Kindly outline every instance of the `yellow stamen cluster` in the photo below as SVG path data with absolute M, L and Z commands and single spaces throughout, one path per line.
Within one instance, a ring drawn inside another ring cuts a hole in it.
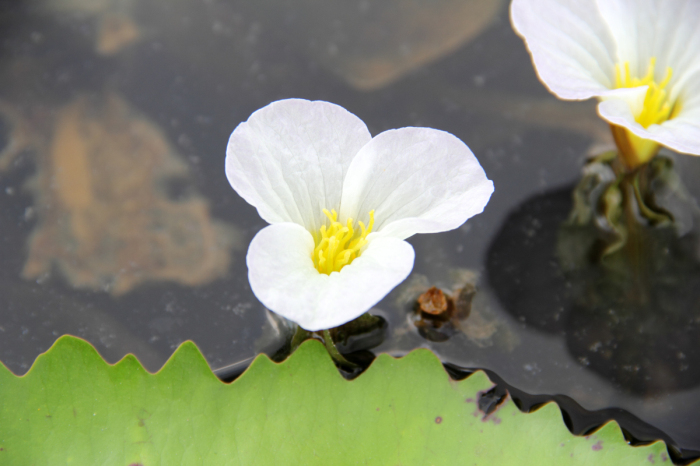
M 648 86 L 641 109 L 634 115 L 635 119 L 642 127 L 647 128 L 654 124 L 660 124 L 674 117 L 680 108 L 679 103 L 670 101 L 667 88 L 672 76 L 672 68 L 667 68 L 666 74 L 662 81 L 657 84 L 655 77 L 656 57 L 651 57 L 646 75 L 641 78 L 633 77 L 630 71 L 629 61 L 622 64 L 615 64 L 615 88 L 631 88 L 643 86 Z M 624 127 L 611 125 L 613 136 L 618 147 L 621 158 L 628 169 L 632 170 L 650 161 L 656 154 L 660 147 L 658 143 L 652 140 L 639 137 Z
M 312 257 L 314 265 L 319 272 L 329 275 L 334 271 L 339 272 L 344 266 L 349 264 L 360 255 L 361 249 L 368 242 L 366 238 L 372 230 L 374 223 L 374 210 L 369 212 L 370 221 L 367 228 L 362 221 L 357 222 L 360 228 L 358 233 L 353 227 L 353 220 L 349 217 L 345 226 L 337 221 L 338 216 L 336 211 L 324 209 L 323 212 L 330 221 L 330 226 L 323 225 L 315 237 L 315 246 Z
M 631 88 L 643 86 L 649 86 L 646 94 L 641 112 L 635 116 L 635 120 L 646 129 L 653 124 L 659 124 L 669 119 L 674 105 L 669 101 L 666 87 L 672 78 L 672 68 L 667 68 L 666 75 L 663 80 L 658 84 L 655 80 L 654 75 L 656 63 L 656 57 L 651 57 L 646 76 L 641 78 L 631 77 L 629 62 L 625 62 L 622 66 L 616 63 L 615 70 L 615 84 L 616 88 Z

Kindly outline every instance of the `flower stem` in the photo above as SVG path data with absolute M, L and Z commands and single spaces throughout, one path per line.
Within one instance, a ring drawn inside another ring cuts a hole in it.
M 649 162 L 657 153 L 660 147 L 656 142 L 638 137 L 627 129 L 620 126 L 610 125 L 614 140 L 618 149 L 618 153 L 628 172 L 632 172 L 641 166 Z
M 626 227 L 627 235 L 624 249 L 631 274 L 629 286 L 628 298 L 642 304 L 648 303 L 648 286 L 649 280 L 646 256 L 648 246 L 645 240 L 644 226 L 640 222 L 638 217 L 645 207 L 639 192 L 638 180 L 639 172 L 624 176 L 622 181 L 624 222 Z
M 357 365 L 349 361 L 339 352 L 334 343 L 329 330 L 323 330 L 323 337 L 324 343 L 329 353 L 335 362 L 342 366 L 353 368 L 358 367 Z
M 646 186 L 640 187 L 640 178 L 641 174 L 638 170 L 634 175 L 632 185 L 634 194 L 640 214 L 645 218 L 652 222 L 652 224 L 657 224 L 668 223 L 670 220 L 668 216 L 656 212 L 648 207 L 645 202 L 643 193 L 646 189 Z
M 311 337 L 311 333 L 299 326 L 298 325 L 296 331 L 292 337 L 290 344 L 290 349 L 289 354 L 293 353 L 303 342 Z

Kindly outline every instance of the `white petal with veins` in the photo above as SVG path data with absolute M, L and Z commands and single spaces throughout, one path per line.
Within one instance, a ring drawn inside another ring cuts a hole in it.
M 327 275 L 319 273 L 314 267 L 310 257 L 314 244 L 312 237 L 302 226 L 290 223 L 282 223 L 266 227 L 256 235 L 250 245 L 247 258 L 251 288 L 260 301 L 271 310 L 297 323 L 306 330 L 313 331 L 336 327 L 356 318 L 368 310 L 408 276 L 413 266 L 415 252 L 409 243 L 395 238 L 379 238 L 371 242 L 361 256 L 340 271 Z
M 431 233 L 451 230 L 461 225 L 469 218 L 482 212 L 493 191 L 493 183 L 487 179 L 485 173 L 469 148 L 461 141 L 449 133 L 429 128 L 417 128 L 409 127 L 384 132 L 378 135 L 362 148 L 349 166 L 343 189 L 340 217 L 362 217 L 374 209 L 376 222 L 374 230 L 378 236 L 390 236 L 405 239 L 417 233 Z
M 294 222 L 305 226 L 310 229 L 318 229 L 325 220 L 321 209 L 339 204 L 343 181 L 348 166 L 359 149 L 372 139 L 364 123 L 357 117 L 341 107 L 327 102 L 314 102 L 298 99 L 289 99 L 275 102 L 253 113 L 247 121 L 238 125 L 231 135 L 228 143 L 226 161 L 226 174 L 231 185 L 247 202 L 256 207 L 261 217 L 269 223 Z

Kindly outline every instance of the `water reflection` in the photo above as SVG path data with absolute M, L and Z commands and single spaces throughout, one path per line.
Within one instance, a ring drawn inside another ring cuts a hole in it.
M 444 56 L 475 37 L 492 23 L 505 2 L 501 0 L 436 0 L 429 2 L 398 0 L 373 1 L 365 0 L 351 2 L 339 1 L 292 0 L 281 4 L 275 0 L 257 1 L 254 8 L 246 8 L 264 31 L 268 31 L 279 39 L 295 43 L 296 47 L 329 70 L 337 74 L 354 88 L 361 90 L 375 90 L 395 82 L 404 75 Z
M 65 18 L 80 16 L 90 22 L 92 47 L 100 55 L 113 56 L 124 52 L 136 44 L 156 38 L 179 48 L 179 54 L 208 69 L 216 68 L 233 76 L 245 70 L 240 62 L 220 60 L 217 55 L 200 53 L 197 41 L 210 34 L 229 40 L 229 53 L 232 46 L 246 56 L 243 44 L 261 42 L 293 45 L 294 49 L 325 69 L 338 75 L 351 86 L 360 90 L 374 90 L 391 84 L 406 74 L 441 58 L 476 37 L 493 23 L 505 4 L 505 0 L 440 0 L 429 2 L 394 0 L 382 1 L 364 0 L 349 2 L 337 1 L 293 0 L 280 3 L 276 0 L 265 0 L 253 2 L 239 1 L 226 4 L 218 2 L 199 2 L 191 0 L 151 0 L 147 2 L 128 0 L 103 0 L 96 2 L 76 0 L 52 0 L 38 3 L 38 11 Z M 262 65 L 256 57 L 249 65 L 259 69 Z
M 700 384 L 700 354 L 695 343 L 700 335 L 700 264 L 697 260 L 697 236 L 689 233 L 679 238 L 673 229 L 644 227 L 636 238 L 634 263 L 630 262 L 629 250 L 621 249 L 601 262 L 593 258 L 591 247 L 596 238 L 595 232 L 570 226 L 560 231 L 572 208 L 571 189 L 563 189 L 535 197 L 522 204 L 507 220 L 490 248 L 487 261 L 489 280 L 506 310 L 528 326 L 564 337 L 568 349 L 575 360 L 629 393 L 647 397 L 694 387 Z

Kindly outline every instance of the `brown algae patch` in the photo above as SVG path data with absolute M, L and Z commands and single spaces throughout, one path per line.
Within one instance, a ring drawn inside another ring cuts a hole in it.
M 225 274 L 231 260 L 231 249 L 240 245 L 240 236 L 234 228 L 212 218 L 207 199 L 189 189 L 183 198 L 171 198 L 168 190 L 171 183 L 188 184 L 189 167 L 180 155 L 174 151 L 161 130 L 114 93 L 95 98 L 80 96 L 55 112 L 55 116 L 40 126 L 24 125 L 24 132 L 30 131 L 29 145 L 34 154 L 37 171 L 29 186 L 34 195 L 37 224 L 29 242 L 29 255 L 22 274 L 26 279 L 37 279 L 50 273 L 53 267 L 61 271 L 71 286 L 82 289 L 108 290 L 114 295 L 121 295 L 148 281 L 172 281 L 185 285 L 195 286 L 209 282 Z

